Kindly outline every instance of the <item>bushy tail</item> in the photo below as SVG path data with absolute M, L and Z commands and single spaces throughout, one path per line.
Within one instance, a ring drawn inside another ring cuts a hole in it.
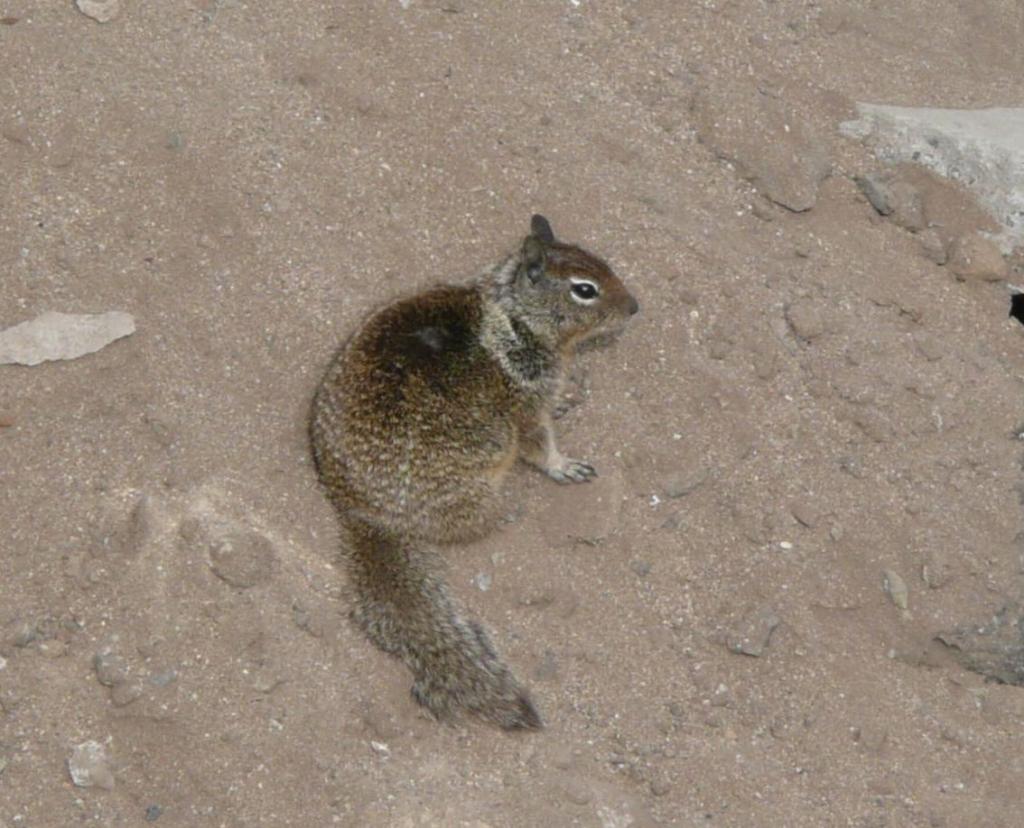
M 436 556 L 415 546 L 397 534 L 349 514 L 342 517 L 346 533 L 345 555 L 356 601 L 352 617 L 378 647 L 398 657 L 411 669 L 415 677 L 411 695 L 437 718 L 446 719 L 460 707 L 507 729 L 541 729 L 542 722 L 528 695 L 499 658 L 484 629 L 466 616 L 446 588 Z

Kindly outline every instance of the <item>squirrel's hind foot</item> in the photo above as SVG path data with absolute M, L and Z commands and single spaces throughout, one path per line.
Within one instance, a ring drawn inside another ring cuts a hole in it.
M 560 483 L 564 484 L 573 482 L 578 483 L 586 482 L 598 476 L 593 466 L 583 461 L 558 455 L 554 462 L 549 464 L 545 470 L 550 477 Z

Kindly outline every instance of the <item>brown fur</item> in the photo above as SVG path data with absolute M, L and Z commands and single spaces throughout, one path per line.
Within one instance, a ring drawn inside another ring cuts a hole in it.
M 555 447 L 549 414 L 560 391 L 562 377 L 575 346 L 588 337 L 620 327 L 638 305 L 605 263 L 580 248 L 556 242 L 545 219 L 535 216 L 532 231 L 519 250 L 468 286 L 442 286 L 390 305 L 369 318 L 335 358 L 319 386 L 312 405 L 310 434 L 319 475 L 343 525 L 345 557 L 355 597 L 353 619 L 380 648 L 401 658 L 414 674 L 413 697 L 440 719 L 464 709 L 508 729 L 537 729 L 542 722 L 529 696 L 500 659 L 483 628 L 467 617 L 447 589 L 431 546 L 463 542 L 487 535 L 499 511 L 502 481 L 518 456 L 562 482 L 586 480 L 595 473 L 588 464 L 562 457 Z M 598 286 L 601 293 L 593 303 L 571 298 L 571 280 L 583 278 Z

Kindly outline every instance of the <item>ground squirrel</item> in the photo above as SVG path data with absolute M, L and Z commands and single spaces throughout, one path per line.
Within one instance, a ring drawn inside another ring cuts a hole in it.
M 570 358 L 580 342 L 621 328 L 639 306 L 605 262 L 578 247 L 557 242 L 545 217 L 533 216 L 530 233 L 518 249 L 467 286 L 440 286 L 397 302 L 372 315 L 336 355 L 314 396 L 309 429 L 318 474 L 342 522 L 344 555 L 354 595 L 353 619 L 381 649 L 400 658 L 414 672 L 413 697 L 440 720 L 464 709 L 508 729 L 538 729 L 543 724 L 528 694 L 500 659 L 485 630 L 465 614 L 444 583 L 439 560 L 429 547 L 473 540 L 488 533 L 499 513 L 501 483 L 518 456 L 560 482 L 583 482 L 596 474 L 590 464 L 563 456 L 555 445 L 551 417 Z

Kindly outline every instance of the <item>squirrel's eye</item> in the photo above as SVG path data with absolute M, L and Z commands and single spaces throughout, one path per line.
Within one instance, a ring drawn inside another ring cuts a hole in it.
M 594 299 L 598 294 L 598 287 L 589 281 L 581 281 L 572 283 L 571 290 L 575 297 L 588 301 Z

